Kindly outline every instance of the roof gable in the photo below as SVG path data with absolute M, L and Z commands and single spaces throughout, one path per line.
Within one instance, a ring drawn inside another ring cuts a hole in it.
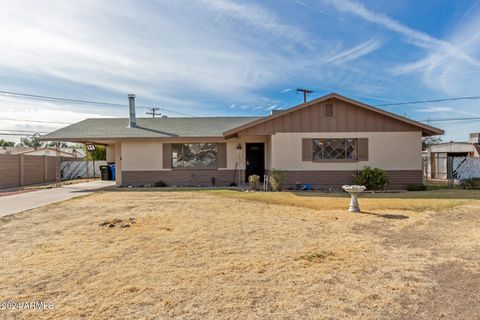
M 443 134 L 443 130 L 436 128 L 427 125 L 348 98 L 335 93 L 327 95 L 289 109 L 282 112 L 278 112 L 271 115 L 243 125 L 228 131 L 224 132 L 224 136 L 229 137 L 240 135 L 271 134 L 278 132 L 356 132 L 379 131 L 422 131 L 423 135 L 430 135 Z M 325 117 L 325 103 L 334 103 L 335 113 L 333 117 Z

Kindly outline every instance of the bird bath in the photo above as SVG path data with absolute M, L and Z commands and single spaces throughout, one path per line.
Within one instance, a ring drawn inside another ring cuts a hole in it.
M 353 212 L 361 212 L 358 201 L 358 197 L 360 193 L 364 191 L 366 188 L 365 186 L 355 185 L 345 185 L 341 187 L 343 188 L 343 190 L 347 192 L 351 195 L 351 201 L 349 206 L 348 211 Z

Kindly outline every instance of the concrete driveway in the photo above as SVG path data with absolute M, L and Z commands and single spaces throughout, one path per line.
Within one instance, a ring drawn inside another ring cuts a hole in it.
M 58 188 L 54 188 L 18 194 L 0 197 L 0 217 L 32 209 L 60 201 L 66 200 L 83 195 L 90 194 L 96 190 L 114 185 L 115 181 L 94 181 L 89 182 L 67 185 Z

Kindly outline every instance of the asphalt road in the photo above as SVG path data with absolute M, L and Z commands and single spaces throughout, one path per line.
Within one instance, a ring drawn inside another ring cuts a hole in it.
M 96 190 L 114 185 L 114 181 L 93 181 L 89 182 L 67 185 L 61 187 L 23 193 L 0 197 L 0 217 L 1 217 L 32 209 L 53 203 L 66 200 L 83 195 L 90 194 Z

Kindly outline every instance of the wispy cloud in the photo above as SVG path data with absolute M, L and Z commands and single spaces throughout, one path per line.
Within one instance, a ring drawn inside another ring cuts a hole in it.
M 280 91 L 282 93 L 286 93 L 292 90 L 291 88 L 287 88 Z
M 431 88 L 452 96 L 470 95 L 478 90 L 480 86 L 480 77 L 477 76 L 480 69 L 480 65 L 475 61 L 466 60 L 456 55 L 440 50 L 433 48 L 428 50 L 426 56 L 416 61 L 399 65 L 392 69 L 396 74 L 401 75 L 419 74 L 418 82 L 423 83 Z M 463 22 L 456 27 L 458 28 L 452 28 L 449 42 L 454 43 L 470 56 L 475 57 L 480 57 L 480 37 L 478 32 L 472 32 L 472 30 L 480 30 L 480 5 L 469 12 L 469 15 L 460 20 Z
M 477 60 L 471 57 L 458 47 L 451 43 L 434 37 L 426 33 L 414 29 L 403 24 L 396 20 L 391 18 L 386 15 L 368 9 L 362 4 L 358 2 L 347 0 L 323 0 L 338 9 L 355 15 L 372 23 L 380 25 L 390 30 L 401 34 L 411 41 L 413 44 L 429 48 L 441 48 L 443 51 L 456 56 L 468 62 L 478 64 Z
M 373 38 L 365 42 L 352 48 L 339 53 L 336 53 L 325 61 L 324 63 L 327 64 L 331 63 L 336 64 L 340 64 L 357 59 L 370 53 L 376 50 L 381 47 L 382 43 L 381 39 Z
M 275 104 L 270 106 L 266 108 L 264 109 L 266 110 L 272 110 L 278 107 L 278 106 L 279 105 Z
M 236 106 L 236 104 L 231 104 L 230 107 L 230 109 L 234 109 Z
M 217 19 L 235 19 L 247 26 L 262 31 L 267 32 L 274 36 L 287 39 L 293 41 L 306 47 L 311 47 L 311 44 L 304 32 L 296 27 L 283 23 L 274 15 L 270 12 L 255 4 L 244 4 L 227 0 L 201 0 L 199 2 L 217 13 Z
M 425 108 L 417 109 L 414 111 L 421 112 L 429 112 L 427 113 L 434 112 L 450 112 L 454 110 L 450 107 L 427 107 Z

